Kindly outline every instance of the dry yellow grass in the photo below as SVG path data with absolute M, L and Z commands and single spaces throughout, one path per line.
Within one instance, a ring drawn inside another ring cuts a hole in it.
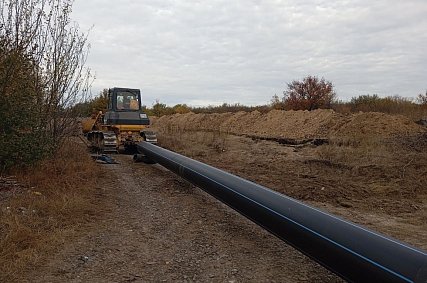
M 166 129 L 166 131 L 159 132 L 157 133 L 159 144 L 163 147 L 171 149 L 178 151 L 183 152 L 190 157 L 202 156 L 206 154 L 205 150 L 203 146 L 207 146 L 213 149 L 217 153 L 225 152 L 228 146 L 227 142 L 228 134 L 220 132 L 208 131 L 187 131 L 179 129 L 170 130 Z M 196 142 L 197 144 L 204 145 L 200 147 L 194 146 L 190 146 L 186 143 L 190 138 L 192 143 Z
M 20 192 L 0 202 L 0 282 L 18 281 L 22 270 L 36 267 L 40 259 L 57 249 L 59 245 L 67 240 L 79 226 L 98 217 L 97 206 L 102 204 L 102 198 L 97 197 L 97 178 L 101 174 L 100 170 L 88 155 L 84 146 L 71 142 L 67 142 L 54 158 L 45 161 L 34 168 L 14 173 L 22 188 Z

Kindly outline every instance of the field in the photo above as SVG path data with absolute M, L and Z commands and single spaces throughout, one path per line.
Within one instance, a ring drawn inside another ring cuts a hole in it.
M 427 135 L 425 127 L 416 124 L 403 116 L 375 113 L 339 114 L 329 110 L 318 110 L 314 111 L 272 111 L 266 114 L 241 112 L 233 114 L 186 114 L 162 117 L 153 124 L 158 129 L 160 145 L 266 186 L 284 194 L 342 216 L 346 218 L 420 247 L 427 248 L 427 146 Z
M 131 155 L 114 155 L 120 164 L 100 166 L 91 160 L 83 144 L 76 139 L 66 145 L 58 156 L 41 164 L 36 168 L 0 179 L 0 281 L 13 282 L 137 282 L 160 281 L 293 282 L 342 282 L 339 278 L 190 184 L 160 166 L 133 163 Z M 263 185 L 314 206 L 426 250 L 427 245 L 427 129 L 403 117 L 376 113 L 339 114 L 329 110 L 310 111 L 272 111 L 268 113 L 182 114 L 161 117 L 152 124 L 158 133 L 160 145 Z

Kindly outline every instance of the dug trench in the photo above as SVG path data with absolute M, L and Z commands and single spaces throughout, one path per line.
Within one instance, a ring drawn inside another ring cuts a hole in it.
M 80 236 L 66 242 L 60 252 L 40 266 L 26 274 L 28 282 L 135 282 L 158 281 L 281 282 L 341 282 L 341 279 L 203 192 L 160 166 L 134 163 L 129 155 L 114 155 L 119 164 L 102 166 L 108 173 L 102 184 L 103 195 L 112 203 L 98 222 L 90 223 L 81 228 Z M 356 168 L 351 162 L 341 164 L 319 160 L 319 147 L 309 146 L 299 148 L 283 146 L 275 142 L 236 136 L 202 132 L 184 132 L 179 135 L 160 134 L 159 142 L 164 146 L 269 187 L 320 208 L 423 249 L 427 248 L 425 192 L 416 187 L 423 185 L 424 180 L 417 175 L 418 163 L 414 161 L 406 167 L 405 175 L 395 177 L 417 179 L 405 186 L 393 179 L 393 168 L 381 167 Z M 419 141 L 407 140 L 408 147 L 423 146 Z
M 179 134 L 160 134 L 159 142 L 162 146 L 267 187 L 311 205 L 423 249 L 427 249 L 427 180 L 423 177 L 426 173 L 426 159 L 421 157 L 425 152 L 427 144 L 427 136 L 406 138 L 406 146 L 403 138 L 399 137 L 397 145 L 395 139 L 360 148 L 351 146 L 324 144 L 317 146 L 310 144 L 303 147 L 285 146 L 276 142 L 210 132 L 183 132 Z M 378 160 L 372 160 L 372 152 L 376 153 Z M 354 155 L 350 160 L 346 155 Z
M 329 110 L 309 111 L 273 111 L 263 114 L 256 111 L 250 113 L 198 114 L 193 113 L 164 116 L 154 122 L 154 126 L 159 133 L 159 142 L 162 146 L 235 174 L 315 206 L 425 249 L 427 242 L 427 143 L 427 129 L 402 116 L 379 113 L 357 113 L 339 114 Z M 319 140 L 324 142 L 305 142 L 295 144 L 295 141 L 314 141 Z
M 58 253 L 32 269 L 23 273 L 23 281 L 40 282 L 127 282 L 166 281 L 267 282 L 340 282 L 341 279 L 195 187 L 158 165 L 134 164 L 129 155 L 115 155 L 120 164 L 103 165 L 104 177 L 100 182 L 101 195 L 110 203 L 100 219 L 80 227 L 79 235 L 65 242 Z M 381 126 L 394 134 L 383 136 L 344 137 L 328 136 L 329 143 L 317 145 L 308 143 L 302 146 L 285 146 L 273 140 L 259 139 L 207 129 L 203 131 L 178 127 L 162 127 L 157 124 L 160 145 L 263 185 L 314 206 L 423 249 L 427 249 L 427 178 L 427 137 L 423 130 L 405 122 L 401 125 L 406 130 L 396 134 L 395 126 L 399 119 L 392 127 Z M 346 118 L 355 130 L 360 128 L 354 120 Z M 321 128 L 323 133 L 330 123 L 326 119 Z

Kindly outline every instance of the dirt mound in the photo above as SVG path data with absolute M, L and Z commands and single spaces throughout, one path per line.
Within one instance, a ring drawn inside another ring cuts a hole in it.
M 342 117 L 341 122 L 337 127 L 332 127 L 330 134 L 338 136 L 365 137 L 363 136 L 378 136 L 382 137 L 391 136 L 399 134 L 411 134 L 424 131 L 425 129 L 409 119 L 407 117 L 399 115 L 392 115 L 376 112 L 359 112 L 361 113 L 352 114 Z
M 160 130 L 176 131 L 193 130 L 217 131 L 240 135 L 247 135 L 268 138 L 279 138 L 302 139 L 319 138 L 342 137 L 355 137 L 376 136 L 385 137 L 400 134 L 405 134 L 425 131 L 422 126 L 418 125 L 407 118 L 403 116 L 372 112 L 349 114 L 340 114 L 330 110 L 300 111 L 287 111 L 273 110 L 265 114 L 258 112 L 259 111 L 216 114 L 196 114 L 192 113 L 163 116 L 154 122 L 152 125 Z

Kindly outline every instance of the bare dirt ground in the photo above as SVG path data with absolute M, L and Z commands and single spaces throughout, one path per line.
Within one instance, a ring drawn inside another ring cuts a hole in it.
M 116 156 L 120 165 L 104 165 L 111 175 L 102 186 L 103 196 L 111 199 L 113 205 L 104 211 L 105 217 L 98 222 L 88 224 L 81 229 L 73 239 L 69 239 L 58 252 L 35 269 L 27 271 L 22 280 L 29 282 L 141 282 L 154 281 L 159 282 L 184 281 L 231 282 L 341 282 L 341 280 L 303 255 L 231 210 L 197 188 L 157 165 L 134 164 L 129 156 Z
M 285 146 L 275 142 L 242 136 L 241 128 L 249 132 L 250 120 L 259 114 L 224 114 L 222 125 L 231 125 L 223 131 L 214 125 L 217 115 L 196 117 L 192 114 L 175 120 L 170 117 L 160 119 L 155 125 L 158 131 L 160 145 L 271 188 L 292 197 L 420 248 L 427 250 L 427 135 L 425 129 L 402 118 L 370 113 L 339 117 L 329 111 L 318 111 L 307 113 L 273 113 L 263 117 L 264 123 L 273 123 L 268 131 L 260 121 L 256 129 L 261 133 L 279 137 L 305 138 L 310 137 L 326 137 L 330 143 L 317 146 L 311 145 Z M 339 278 L 190 184 L 159 166 L 132 163 L 130 156 L 116 155 L 119 165 L 102 165 L 108 176 L 99 182 L 100 197 L 106 199 L 109 204 L 99 208 L 102 216 L 82 226 L 49 258 L 41 258 L 40 264 L 23 272 L 21 281 L 34 282 L 144 282 L 148 281 L 269 282 L 341 282 Z M 273 121 L 278 114 L 288 119 L 277 119 L 275 128 Z M 301 124 L 297 127 L 285 124 L 294 121 Z M 203 130 L 194 130 L 194 120 Z M 311 128 L 313 135 L 303 129 L 304 125 Z M 245 115 L 244 122 L 238 119 Z
M 396 154 L 392 158 L 386 154 L 386 161 L 368 159 L 368 164 L 355 165 L 350 162 L 338 163 L 320 158 L 319 152 L 338 149 L 331 145 L 296 147 L 284 146 L 272 141 L 256 140 L 244 137 L 207 132 L 185 132 L 178 135 L 160 134 L 160 143 L 183 154 L 235 174 L 342 217 L 423 249 L 427 249 L 427 178 L 427 165 L 424 157 L 427 146 L 427 137 L 425 137 L 424 153 L 415 152 L 419 160 L 404 155 L 400 145 L 396 147 L 391 143 L 384 146 Z M 406 163 L 406 158 L 413 161 Z M 393 160 L 398 158 L 401 162 Z

